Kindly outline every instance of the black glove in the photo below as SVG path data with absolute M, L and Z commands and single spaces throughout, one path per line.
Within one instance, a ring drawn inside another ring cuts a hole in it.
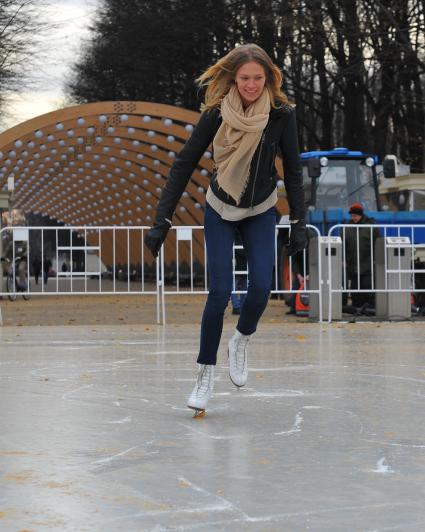
M 145 244 L 151 252 L 155 259 L 158 255 L 159 251 L 166 237 L 171 226 L 169 222 L 165 220 L 165 221 L 158 223 L 157 221 L 152 228 L 149 229 L 144 238 L 144 242 Z
M 307 243 L 308 243 L 306 226 L 304 220 L 300 220 L 295 223 L 291 224 L 290 229 L 290 233 L 289 242 L 287 245 L 287 253 L 289 256 L 293 256 L 307 247 Z

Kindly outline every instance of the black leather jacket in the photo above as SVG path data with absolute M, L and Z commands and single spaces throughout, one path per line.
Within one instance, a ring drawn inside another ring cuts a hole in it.
M 238 206 L 242 208 L 252 207 L 261 203 L 272 193 L 276 186 L 277 174 L 275 166 L 275 159 L 279 149 L 282 156 L 284 172 L 284 179 L 290 211 L 290 219 L 299 220 L 304 220 L 305 206 L 302 173 L 297 138 L 295 112 L 290 106 L 284 106 L 279 109 L 271 109 L 268 123 L 252 159 L 250 173 L 247 187 Z M 202 113 L 198 123 L 171 167 L 165 188 L 163 189 L 157 212 L 156 222 L 161 223 L 166 219 L 171 219 L 178 202 L 186 187 L 188 182 L 200 159 L 211 143 L 221 123 L 220 109 L 216 108 Z M 236 205 L 232 197 L 218 187 L 215 172 L 211 179 L 211 187 L 215 195 L 227 204 Z

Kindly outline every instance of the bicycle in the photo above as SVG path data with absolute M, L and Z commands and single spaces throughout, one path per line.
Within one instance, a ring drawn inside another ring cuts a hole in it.
M 16 257 L 14 262 L 7 258 L 2 260 L 9 264 L 7 276 L 7 287 L 8 297 L 10 301 L 15 301 L 17 298 L 17 293 L 21 292 L 24 300 L 29 300 L 31 296 L 30 293 L 30 284 L 28 281 L 27 269 L 18 268 L 20 264 L 24 259 L 21 257 Z

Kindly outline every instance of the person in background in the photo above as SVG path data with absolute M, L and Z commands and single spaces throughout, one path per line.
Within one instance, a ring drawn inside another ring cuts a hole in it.
M 33 270 L 35 282 L 36 285 L 38 285 L 38 283 L 41 271 L 41 261 L 39 257 L 36 257 L 33 262 L 32 267 L 33 265 Z
M 351 290 L 364 289 L 370 289 L 372 286 L 372 266 L 374 251 L 374 245 L 376 240 L 380 234 L 378 228 L 364 227 L 366 225 L 370 225 L 374 224 L 374 219 L 365 215 L 363 207 L 360 203 L 355 203 L 349 208 L 350 219 L 349 223 L 354 227 L 345 228 L 345 260 L 347 277 Z M 356 313 L 369 313 L 375 306 L 375 298 L 373 293 L 369 292 L 352 292 L 352 305 Z
M 190 137 L 172 165 L 158 205 L 154 226 L 145 234 L 145 244 L 156 258 L 171 226 L 171 219 L 180 198 L 195 168 L 208 147 L 212 142 L 215 167 L 206 196 L 204 227 L 210 285 L 201 325 L 198 376 L 186 406 L 203 414 L 213 390 L 214 372 L 223 326 L 223 318 L 232 290 L 232 267 L 233 245 L 238 230 L 246 253 L 249 272 L 248 290 L 234 334 L 228 344 L 229 372 L 231 381 L 238 387 L 244 386 L 248 377 L 247 346 L 267 305 L 270 293 L 275 251 L 275 206 L 277 199 L 275 158 L 279 149 L 283 160 L 285 184 L 290 210 L 291 229 L 289 253 L 293 254 L 306 247 L 305 207 L 303 183 L 298 144 L 298 136 L 294 109 L 281 89 L 283 75 L 264 50 L 255 44 L 239 45 L 205 71 L 197 80 L 200 86 L 206 87 L 205 100 L 200 118 Z
M 44 260 L 43 267 L 43 275 L 44 285 L 47 285 L 48 280 L 49 272 L 52 266 L 52 263 L 50 259 L 49 258 L 45 258 Z

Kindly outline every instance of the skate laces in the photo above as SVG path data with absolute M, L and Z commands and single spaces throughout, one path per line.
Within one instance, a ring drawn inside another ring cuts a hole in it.
M 198 375 L 197 382 L 197 392 L 201 394 L 206 394 L 208 391 L 210 386 L 210 382 L 212 373 L 212 367 L 209 365 L 205 365 L 204 367 Z
M 238 341 L 237 340 L 235 357 L 236 367 L 242 371 L 244 370 L 246 363 L 246 357 L 247 345 L 249 341 L 249 337 L 245 336 L 247 337 L 241 337 Z

